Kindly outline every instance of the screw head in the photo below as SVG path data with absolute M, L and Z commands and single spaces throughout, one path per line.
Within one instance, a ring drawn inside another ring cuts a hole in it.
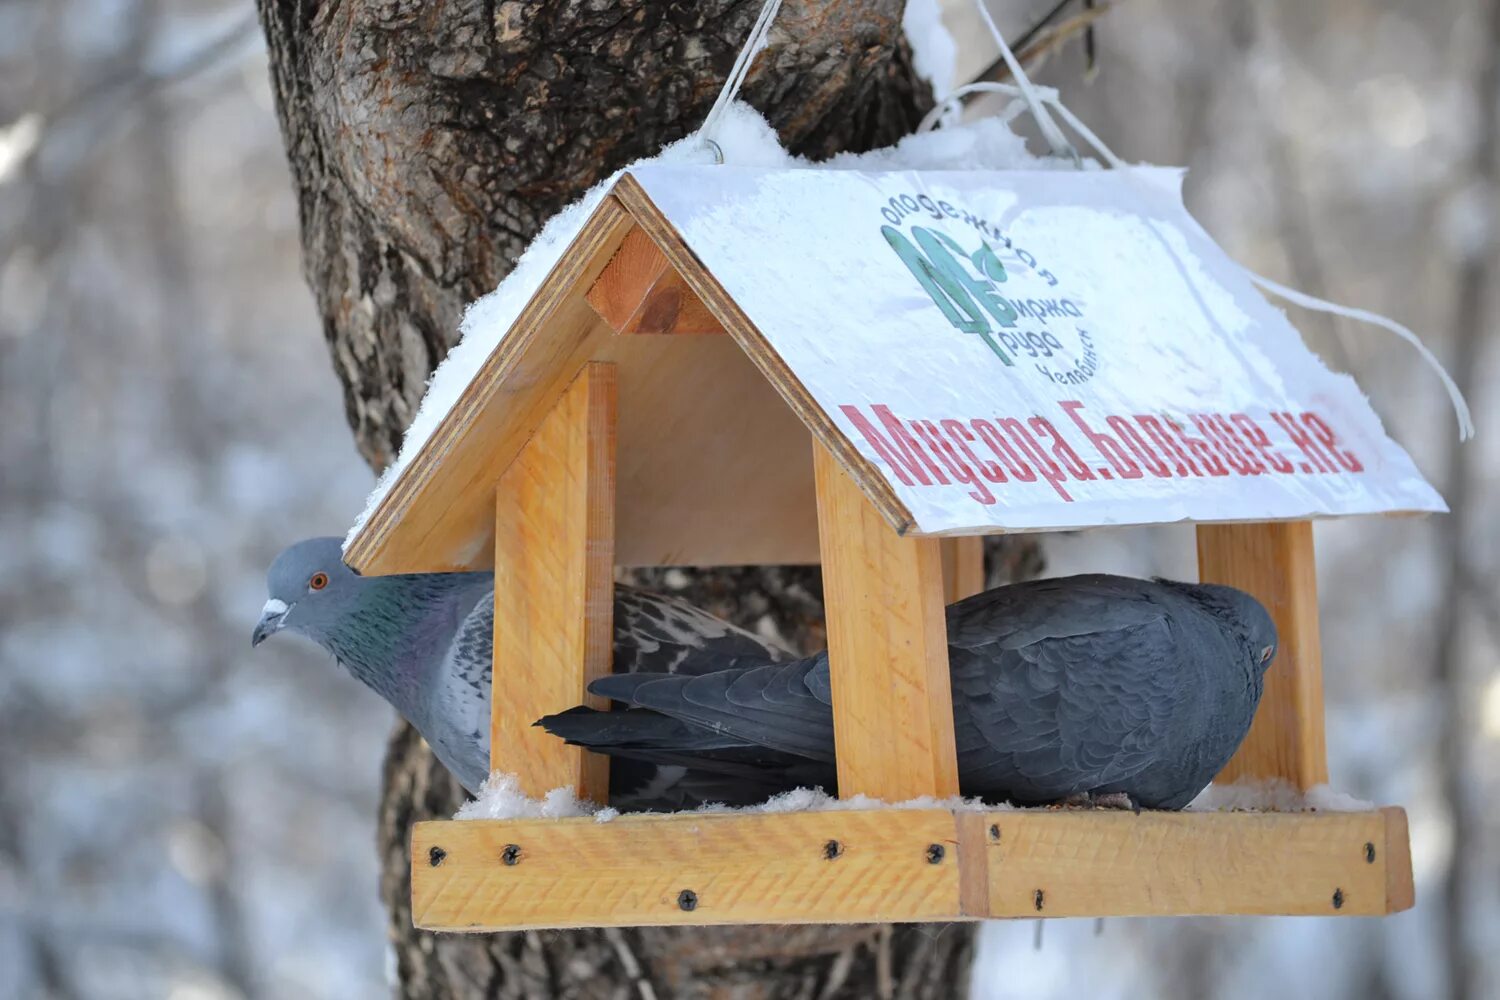
M 442 864 L 446 857 L 446 851 L 442 848 L 438 846 L 433 846 L 429 852 L 429 862 L 432 867 L 436 867 Z
M 689 913 L 697 908 L 698 898 L 695 892 L 689 889 L 684 889 L 679 894 L 677 898 L 677 903 L 680 909 Z
M 989 836 L 991 841 L 995 842 L 999 842 L 1001 838 L 1001 832 L 998 824 L 991 824 L 989 828 Z
M 1044 892 L 1041 888 L 1034 891 L 1033 901 L 1035 910 L 1039 912 L 1043 910 L 1044 906 Z
M 1376 850 L 1375 845 L 1371 842 L 1367 842 L 1364 846 L 1364 856 L 1367 863 L 1373 864 L 1376 859 Z
M 1332 905 L 1335 910 L 1341 909 L 1344 902 L 1344 895 L 1340 888 L 1336 888 L 1332 897 Z
M 519 862 L 521 855 L 521 849 L 519 845 L 512 843 L 505 846 L 501 853 L 501 859 L 504 864 L 508 866 L 514 866 Z
M 942 862 L 945 856 L 945 848 L 942 844 L 933 843 L 928 846 L 925 853 L 927 863 L 936 865 Z
M 843 848 L 839 841 L 830 838 L 823 847 L 823 857 L 827 860 L 836 860 L 843 852 Z

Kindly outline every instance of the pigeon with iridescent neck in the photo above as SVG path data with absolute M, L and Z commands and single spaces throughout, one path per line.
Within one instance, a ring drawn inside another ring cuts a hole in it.
M 423 735 L 437 757 L 471 793 L 477 793 L 488 774 L 492 644 L 495 605 L 493 574 L 486 572 L 360 576 L 343 563 L 340 539 L 325 536 L 295 543 L 277 556 L 268 573 L 269 598 L 251 638 L 254 646 L 282 630 L 308 638 L 332 654 L 352 675 L 380 695 Z M 694 673 L 779 662 L 789 658 L 784 650 L 680 601 L 620 586 L 616 587 L 614 664 L 616 672 Z M 749 802 L 798 783 L 817 783 L 823 776 L 817 767 L 798 773 L 698 774 L 685 767 L 623 762 L 611 770 L 611 796 L 620 804 L 660 808 L 696 804 L 704 800 Z M 678 740 L 694 745 L 685 728 Z M 706 749 L 715 741 L 697 739 Z

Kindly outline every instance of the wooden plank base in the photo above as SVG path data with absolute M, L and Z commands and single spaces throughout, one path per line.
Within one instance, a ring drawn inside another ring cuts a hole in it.
M 1381 915 L 1407 909 L 1414 903 L 1405 811 L 1385 808 L 1360 813 L 1141 813 L 1071 810 L 1020 810 L 956 813 L 945 810 L 857 810 L 782 814 L 634 815 L 603 823 L 591 819 L 422 822 L 413 829 L 412 910 L 418 928 L 475 932 L 549 928 L 686 924 L 893 922 L 1019 917 L 1218 915 Z
M 947 919 L 960 909 L 954 814 L 944 810 L 866 810 L 746 815 L 632 815 L 601 824 L 593 819 L 422 822 L 413 829 L 413 921 L 424 929 L 487 931 L 545 928 L 681 924 L 894 922 Z M 514 864 L 504 861 L 512 844 Z
M 1404 810 L 1391 808 L 1356 813 L 1164 813 L 1015 811 L 988 814 L 988 915 L 996 917 L 1048 917 L 1182 915 L 1382 915 L 1411 906 L 1410 858 Z

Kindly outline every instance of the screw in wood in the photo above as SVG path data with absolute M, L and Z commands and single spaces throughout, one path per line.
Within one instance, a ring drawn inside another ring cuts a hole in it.
M 1376 859 L 1376 850 L 1375 845 L 1371 842 L 1367 842 L 1364 846 L 1364 856 L 1367 863 L 1373 864 Z
M 943 845 L 934 843 L 929 845 L 926 850 L 925 856 L 929 864 L 937 864 L 941 863 L 945 856 L 945 849 Z
M 833 860 L 839 857 L 844 850 L 838 840 L 828 840 L 823 847 L 823 857 L 827 860 Z
M 429 852 L 429 862 L 432 867 L 436 867 L 442 864 L 446 857 L 446 851 L 442 848 L 438 846 L 433 846 Z
M 991 824 L 989 828 L 989 836 L 992 841 L 999 842 L 1001 838 L 1001 832 L 998 824 Z
M 1033 901 L 1035 910 L 1041 912 L 1044 907 L 1044 891 L 1038 888 L 1034 893 Z
M 1332 897 L 1332 904 L 1334 909 L 1337 910 L 1342 908 L 1344 901 L 1344 897 L 1341 888 L 1336 888 Z
M 514 866 L 519 862 L 521 854 L 521 849 L 519 845 L 512 843 L 505 846 L 501 854 L 501 859 L 504 864 L 508 866 Z
M 679 894 L 677 898 L 677 903 L 680 909 L 687 912 L 695 910 L 698 902 L 698 898 L 695 892 L 689 889 L 684 889 Z

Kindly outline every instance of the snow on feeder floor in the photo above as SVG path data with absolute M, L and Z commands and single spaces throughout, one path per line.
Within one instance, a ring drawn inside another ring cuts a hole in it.
M 1301 795 L 1327 782 L 1311 518 L 1441 510 L 1444 504 L 1382 427 L 1352 379 L 1330 372 L 1184 211 L 1174 172 L 842 169 L 644 164 L 594 194 L 515 289 L 469 313 L 486 331 L 434 385 L 441 397 L 346 544 L 346 561 L 365 574 L 493 568 L 508 607 L 495 617 L 494 670 L 508 694 L 491 705 L 492 768 L 515 771 L 508 795 L 536 806 L 505 818 L 418 823 L 413 832 L 413 916 L 421 927 L 450 930 L 692 923 L 829 922 L 1138 914 L 1384 914 L 1412 905 L 1406 821 L 1401 809 L 1141 812 L 1006 809 L 960 805 L 943 605 L 981 589 L 983 534 L 1196 521 L 1201 578 L 1253 593 L 1273 617 L 1282 641 L 1250 733 L 1218 780 L 1279 780 Z M 616 816 L 566 815 L 578 801 L 606 798 L 609 760 L 555 740 L 532 722 L 591 700 L 585 686 L 610 671 L 614 567 L 790 564 L 823 565 L 838 786 L 853 800 L 831 808 Z M 879 805 L 926 799 L 918 809 Z

